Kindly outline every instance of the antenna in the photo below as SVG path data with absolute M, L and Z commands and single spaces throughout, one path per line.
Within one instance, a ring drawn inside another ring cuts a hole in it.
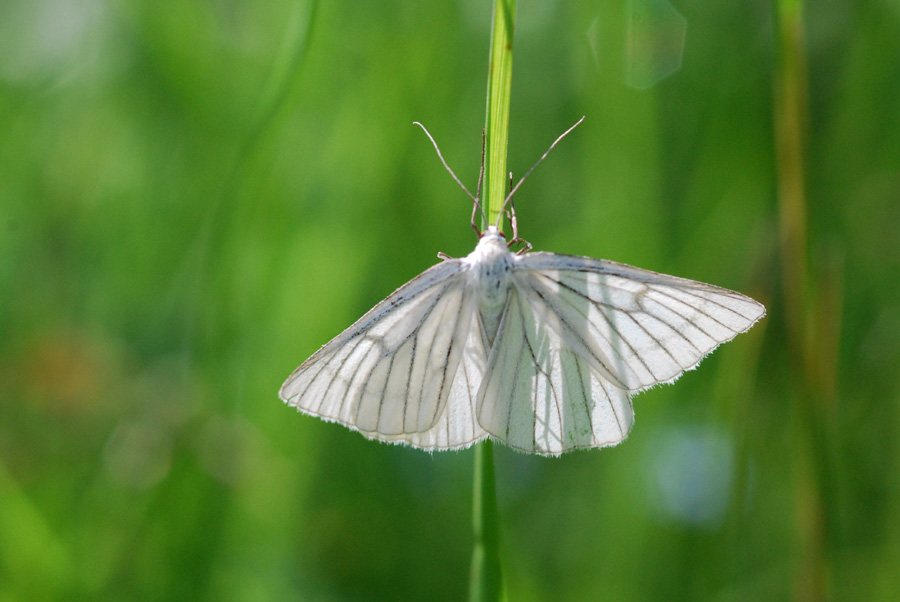
M 478 187 L 474 196 L 460 180 L 446 162 L 436 142 L 424 125 L 419 122 L 412 122 L 422 129 L 431 142 L 440 160 L 445 168 L 457 184 L 467 195 L 474 202 L 472 217 L 472 226 L 480 238 L 481 233 L 475 224 L 475 216 L 477 211 L 480 211 L 485 223 L 487 220 L 479 200 L 484 170 L 484 149 L 485 139 L 484 130 L 482 133 L 482 157 L 481 168 L 478 180 Z
M 480 212 L 483 222 L 487 222 L 487 217 L 480 202 L 481 187 L 483 182 L 485 159 L 485 133 L 482 129 L 482 153 L 481 168 L 479 173 L 478 184 L 475 196 L 470 192 L 451 169 L 444 158 L 435 140 L 425 126 L 419 122 L 412 122 L 422 129 L 432 144 L 442 164 L 457 184 L 474 203 L 471 221 L 471 225 L 480 238 L 482 233 L 475 223 L 475 216 Z M 498 218 L 498 223 L 506 209 L 508 204 L 512 209 L 512 200 L 514 195 L 527 178 L 547 157 L 557 144 L 583 122 L 585 118 L 584 116 L 559 136 L 550 146 L 547 150 L 524 175 L 515 186 L 512 186 L 510 192 L 503 202 Z M 510 216 L 514 233 L 512 242 L 522 240 L 517 237 L 514 213 Z
M 508 203 L 510 203 L 513 196 L 526 179 L 543 161 L 560 141 L 565 137 L 584 121 L 585 117 L 584 116 L 573 125 L 559 136 L 550 146 L 547 150 L 525 174 L 511 190 L 509 194 L 504 201 L 503 208 L 505 208 Z M 500 215 L 503 214 L 501 209 Z

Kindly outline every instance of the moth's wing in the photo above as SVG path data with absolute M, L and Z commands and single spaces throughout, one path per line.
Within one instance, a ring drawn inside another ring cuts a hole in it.
M 476 418 L 476 405 L 478 393 L 487 360 L 487 355 L 477 320 L 477 302 L 472 294 L 473 302 L 469 315 L 470 329 L 458 365 L 445 410 L 439 418 L 437 423 L 427 433 L 432 443 L 428 446 L 417 445 L 429 449 L 460 449 L 471 445 L 486 438 L 488 434 L 479 424 Z
M 601 376 L 535 311 L 528 299 L 516 285 L 510 291 L 488 362 L 477 403 L 478 422 L 490 435 L 519 450 L 546 455 L 554 455 L 579 447 L 598 447 L 617 443 L 626 437 L 633 422 L 633 412 L 628 393 Z
M 552 454 L 574 448 L 615 444 L 626 437 L 634 420 L 629 396 L 660 383 L 672 382 L 720 344 L 745 331 L 766 314 L 763 306 L 747 296 L 716 286 L 657 273 L 609 261 L 534 252 L 518 258 L 513 278 L 515 285 L 489 362 L 478 417 L 485 429 L 517 448 Z M 517 398 L 517 390 L 530 393 L 530 407 Z M 483 410 L 494 406 L 508 409 L 505 418 L 502 412 L 487 413 Z M 529 448 L 528 436 L 533 430 L 533 450 Z M 521 342 L 522 350 L 517 354 L 515 346 Z
M 546 253 L 534 253 L 522 257 L 516 274 L 521 290 L 525 291 L 536 312 L 549 319 L 549 323 L 604 376 L 634 394 L 657 384 L 672 382 L 686 370 L 692 369 L 719 345 L 750 329 L 766 313 L 763 305 L 740 293 L 705 283 L 658 273 L 610 261 Z
M 324 346 L 299 367 L 282 386 L 280 398 L 304 412 L 341 423 L 369 437 L 385 441 L 402 442 L 427 450 L 465 447 L 487 435 L 475 424 L 471 402 L 466 420 L 466 410 L 454 407 L 474 397 L 478 382 L 472 382 L 478 362 L 479 347 L 466 344 L 473 330 L 475 303 L 470 274 L 461 260 L 448 260 L 434 266 L 393 293 L 340 335 Z

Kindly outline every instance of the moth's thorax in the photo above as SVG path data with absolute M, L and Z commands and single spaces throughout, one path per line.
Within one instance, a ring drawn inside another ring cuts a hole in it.
M 496 307 L 501 306 L 505 303 L 510 280 L 510 274 L 516 257 L 509 251 L 504 238 L 495 227 L 491 226 L 482 236 L 473 252 L 468 255 L 465 259 L 471 266 L 474 275 L 475 289 L 482 307 Z

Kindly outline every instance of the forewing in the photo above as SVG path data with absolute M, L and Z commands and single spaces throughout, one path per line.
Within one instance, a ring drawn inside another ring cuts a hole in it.
M 427 450 L 467 446 L 481 436 L 473 427 L 474 419 L 467 423 L 446 410 L 449 399 L 455 404 L 475 393 L 464 395 L 460 389 L 472 386 L 469 375 L 474 370 L 472 354 L 480 351 L 469 346 L 465 370 L 459 370 L 472 329 L 475 301 L 466 267 L 460 260 L 447 260 L 431 268 L 396 291 L 308 359 L 287 379 L 280 392 L 281 399 L 305 412 L 341 423 L 370 437 L 386 441 L 405 442 Z
M 534 253 L 522 257 L 517 266 L 516 279 L 537 314 L 548 322 L 566 343 L 584 358 L 594 370 L 618 386 L 634 393 L 661 383 L 672 382 L 686 370 L 690 370 L 719 345 L 746 331 L 765 314 L 765 307 L 754 300 L 734 291 L 695 281 L 657 273 L 609 261 L 545 253 Z

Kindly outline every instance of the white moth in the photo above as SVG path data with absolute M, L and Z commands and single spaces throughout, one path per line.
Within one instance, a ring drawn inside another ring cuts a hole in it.
M 653 272 L 610 261 L 541 252 L 512 253 L 497 226 L 490 226 L 466 258 L 447 258 L 402 286 L 298 367 L 280 389 L 280 399 L 306 413 L 340 423 L 376 440 L 408 444 L 427 451 L 465 448 L 490 436 L 522 451 L 552 456 L 573 449 L 615 445 L 627 437 L 635 419 L 630 397 L 657 384 L 673 382 L 719 345 L 746 331 L 766 314 L 764 306 L 747 296 L 708 284 Z

